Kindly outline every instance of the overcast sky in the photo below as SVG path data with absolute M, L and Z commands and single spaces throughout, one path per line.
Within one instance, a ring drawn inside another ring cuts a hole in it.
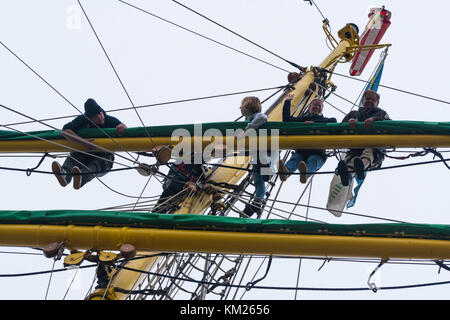
M 93 98 L 106 110 L 136 106 L 279 86 L 287 83 L 287 71 L 297 71 L 280 59 L 220 28 L 171 1 L 165 0 L 142 1 L 130 0 L 133 5 L 265 61 L 261 62 L 113 0 L 81 1 L 128 94 L 123 89 L 76 1 L 63 0 L 15 1 L 0 0 L 0 41 L 38 73 L 48 84 L 31 71 L 4 47 L 0 45 L 0 103 L 37 119 L 77 115 L 87 98 Z M 385 85 L 448 101 L 449 45 L 442 33 L 450 6 L 447 2 L 397 1 L 317 1 L 315 2 L 330 23 L 333 35 L 348 22 L 356 23 L 362 31 L 367 23 L 369 8 L 384 5 L 392 12 L 392 24 L 381 42 L 391 44 L 382 79 Z M 322 27 L 322 18 L 316 8 L 301 0 L 270 1 L 266 0 L 189 0 L 187 5 L 281 56 L 303 66 L 318 65 L 329 53 Z M 377 217 L 417 223 L 450 224 L 447 208 L 449 170 L 440 163 L 370 173 L 351 212 Z M 53 176 L 2 171 L 2 210 L 100 209 L 135 201 L 116 192 L 138 197 L 148 180 L 134 171 L 111 173 L 101 179 L 109 188 L 95 180 L 76 192 L 70 185 L 62 189 Z M 138 109 L 145 126 L 158 125 L 232 121 L 240 116 L 239 106 L 244 94 L 221 98 Z M 318 272 L 323 260 L 302 260 L 299 287 L 366 287 L 368 276 L 378 263 L 329 262 Z M 446 121 L 450 119 L 449 105 L 380 87 L 381 105 L 394 120 Z M 302 291 L 297 294 L 300 299 L 444 299 L 448 286 L 435 286 L 416 289 L 352 292 Z M 392 286 L 450 280 L 450 275 L 429 263 L 425 265 L 387 264 L 378 271 L 375 278 L 378 286 Z M 1 299 L 44 299 L 49 278 L 48 274 L 34 277 L 0 278 Z M 54 262 L 39 255 L 24 255 L 0 253 L 0 274 L 49 270 Z M 299 260 L 275 259 L 268 276 L 260 285 L 295 286 Z M 379 223 L 385 220 L 347 215 L 337 218 L 326 211 L 309 209 L 308 217 L 331 223 Z M 331 175 L 317 175 L 313 182 L 310 205 L 325 207 Z M 338 87 L 336 93 L 352 101 L 356 101 L 364 83 L 334 75 L 332 80 Z M 83 299 L 92 281 L 92 270 L 81 270 L 67 299 Z M 48 295 L 49 299 L 62 299 L 73 272 L 54 274 Z M 295 202 L 304 188 L 294 176 L 284 184 L 279 200 Z M 40 158 L 0 157 L 1 167 L 28 168 L 35 167 Z M 251 290 L 245 298 L 294 299 L 293 291 L 277 291 Z M 110 113 L 131 127 L 143 126 L 134 110 Z M 3 108 L 0 112 L 0 124 L 5 125 L 28 120 Z M 360 79 L 367 79 L 379 60 L 381 51 L 376 51 Z M 153 178 L 143 196 L 155 196 L 161 192 L 161 184 Z M 332 94 L 328 101 L 347 113 L 351 104 Z M 47 126 L 35 123 L 13 126 L 20 131 L 47 130 Z M 432 156 L 404 161 L 386 159 L 384 166 L 431 160 Z M 344 114 L 326 105 L 324 115 L 342 120 Z M 330 158 L 321 171 L 335 170 L 336 159 Z M 60 129 L 69 119 L 45 122 Z M 346 75 L 351 64 L 341 64 L 335 70 Z M 264 91 L 251 94 L 264 99 L 275 91 Z M 50 171 L 51 159 L 46 159 L 40 167 Z M 0 248 L 4 251 L 18 252 L 19 248 Z M 297 214 L 304 215 L 306 208 L 298 208 Z M 63 267 L 60 260 L 54 267 Z M 39 253 L 30 249 L 20 251 Z

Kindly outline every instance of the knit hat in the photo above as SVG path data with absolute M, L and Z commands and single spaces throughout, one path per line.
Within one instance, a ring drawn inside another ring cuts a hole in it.
M 90 98 L 85 102 L 84 106 L 85 110 L 85 116 L 89 118 L 94 116 L 104 111 L 97 103 L 94 99 Z

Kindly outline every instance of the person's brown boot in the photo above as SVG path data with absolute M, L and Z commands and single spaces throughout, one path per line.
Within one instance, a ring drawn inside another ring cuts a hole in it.
M 279 160 L 278 162 L 278 166 L 279 176 L 281 181 L 286 181 L 289 176 L 290 172 L 286 165 L 285 164 L 283 160 Z
M 300 173 L 300 183 L 305 184 L 307 180 L 307 176 L 306 171 L 307 173 L 307 167 L 305 162 L 303 161 L 301 161 L 298 166 L 298 169 Z
M 68 184 L 63 173 L 63 170 L 60 164 L 56 161 L 55 160 L 52 164 L 52 171 L 57 179 L 59 183 L 62 187 L 64 187 Z
M 81 183 L 82 177 L 81 172 L 79 168 L 75 166 L 72 170 L 73 178 L 73 186 L 75 190 L 77 190 L 81 188 Z

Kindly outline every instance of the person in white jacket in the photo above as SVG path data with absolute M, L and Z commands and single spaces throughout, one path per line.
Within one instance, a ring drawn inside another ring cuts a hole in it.
M 253 172 L 252 174 L 255 187 L 254 199 L 246 205 L 243 211 L 243 217 L 249 217 L 256 213 L 259 219 L 263 211 L 265 194 L 266 190 L 265 185 L 265 181 L 269 176 L 260 174 L 264 166 L 259 159 L 256 159 L 256 163 L 252 166 Z M 256 130 L 266 123 L 268 119 L 266 115 L 260 111 L 262 108 L 260 100 L 256 97 L 245 97 L 242 101 L 240 108 L 241 114 L 245 117 L 245 121 L 249 121 L 243 132 L 237 136 L 238 141 L 245 136 L 245 132 L 251 129 Z

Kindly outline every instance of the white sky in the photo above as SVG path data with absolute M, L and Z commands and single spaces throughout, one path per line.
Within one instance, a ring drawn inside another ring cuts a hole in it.
M 284 85 L 287 73 L 257 61 L 175 27 L 117 1 L 85 1 L 83 5 L 115 67 L 136 106 L 190 98 Z M 92 97 L 106 110 L 131 106 L 129 101 L 76 2 L 65 0 L 16 1 L 0 0 L 0 40 L 82 111 L 85 99 Z M 447 61 L 450 49 L 440 30 L 444 25 L 450 5 L 445 1 L 434 2 L 424 5 L 423 1 L 317 1 L 318 5 L 330 22 L 334 36 L 348 22 L 356 23 L 362 32 L 368 19 L 369 8 L 384 5 L 392 12 L 392 24 L 383 38 L 382 43 L 392 43 L 381 82 L 386 85 L 449 101 Z M 221 1 L 190 0 L 187 5 L 285 58 L 303 66 L 317 65 L 329 54 L 322 28 L 322 18 L 314 7 L 301 0 L 264 1 L 234 0 Z M 443 163 L 370 173 L 351 212 L 409 222 L 450 224 L 446 209 L 448 194 L 444 180 L 450 174 Z M 111 191 L 95 180 L 77 192 L 70 186 L 62 189 L 53 176 L 2 171 L 2 210 L 100 209 L 133 201 Z M 0 103 L 37 119 L 79 114 L 74 108 L 51 89 L 4 48 L 0 45 Z M 232 121 L 238 117 L 242 95 L 141 109 L 139 113 L 146 126 L 172 124 Z M 132 4 L 288 70 L 295 71 L 288 64 L 188 11 L 173 2 L 159 0 L 147 1 L 129 0 Z M 323 261 L 302 261 L 299 287 L 365 287 L 370 273 L 377 264 L 330 262 L 317 272 Z M 381 106 L 396 120 L 447 121 L 450 117 L 449 105 L 420 98 L 380 87 Z M 298 298 L 303 299 L 445 299 L 446 285 L 416 289 L 351 292 L 300 291 Z M 418 266 L 387 264 L 377 272 L 378 286 L 390 286 L 450 280 L 450 274 L 443 270 L 439 275 L 437 266 Z M 0 299 L 44 299 L 49 275 L 0 279 Z M 0 274 L 50 270 L 53 261 L 40 256 L 0 254 Z M 147 180 L 136 172 L 126 171 L 108 174 L 102 181 L 115 190 L 138 197 Z M 298 265 L 297 261 L 275 260 L 268 276 L 260 285 L 295 286 Z M 325 207 L 331 176 L 319 175 L 314 178 L 311 205 Z M 352 216 L 337 218 L 323 210 L 309 210 L 309 217 L 332 223 L 375 223 L 383 221 Z M 336 76 L 332 79 L 338 87 L 337 94 L 354 101 L 363 87 L 363 83 Z M 49 294 L 49 299 L 62 299 L 72 274 L 67 272 L 54 275 Z M 92 271 L 82 271 L 67 299 L 82 299 L 92 281 Z M 280 200 L 295 202 L 303 189 L 296 177 L 291 177 L 285 184 Z M 293 299 L 294 292 L 253 290 L 245 296 L 250 299 Z M 34 168 L 40 158 L 2 158 L 0 167 Z M 134 110 L 112 113 L 130 127 L 142 126 Z M 1 125 L 27 120 L 2 108 L 0 112 Z M 361 79 L 367 79 L 379 59 L 380 50 L 374 54 Z M 332 95 L 328 101 L 348 112 L 352 105 Z M 161 185 L 154 180 L 143 195 L 150 196 L 160 193 Z M 28 124 L 14 127 L 23 131 L 49 129 L 41 124 Z M 343 115 L 328 106 L 323 113 L 341 120 Z M 332 171 L 336 165 L 336 159 L 330 158 L 321 171 Z M 348 75 L 349 64 L 341 64 L 336 71 Z M 384 166 L 407 163 L 402 161 L 386 159 Z M 68 120 L 47 122 L 60 129 Z M 51 160 L 47 158 L 39 169 L 50 170 Z M 268 91 L 254 94 L 264 99 L 273 92 Z M 20 251 L 16 248 L 0 248 L 4 251 Z M 430 156 L 412 161 L 432 160 Z M 56 268 L 62 267 L 62 262 L 57 262 Z M 304 208 L 296 213 L 305 214 Z

